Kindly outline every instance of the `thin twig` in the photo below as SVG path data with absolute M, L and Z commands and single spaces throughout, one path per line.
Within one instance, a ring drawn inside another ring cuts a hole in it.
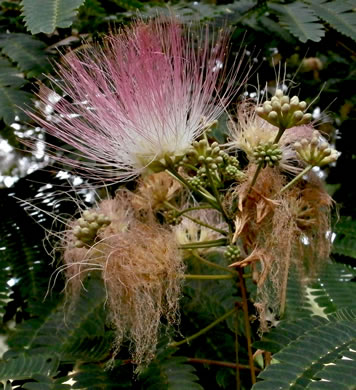
M 196 338 L 204 334 L 224 320 L 233 314 L 237 309 L 237 307 L 234 307 L 234 308 L 227 312 L 216 320 L 207 326 L 196 333 L 178 342 L 173 342 L 168 345 L 170 347 L 177 347 L 184 344 L 189 343 Z
M 234 275 L 230 274 L 224 275 L 210 275 L 187 274 L 183 275 L 184 280 L 185 279 L 200 280 L 209 280 L 230 279 L 234 278 Z
M 259 174 L 262 168 L 263 164 L 264 163 L 260 163 L 257 168 L 254 175 L 248 190 L 247 193 L 248 194 L 250 193 L 254 185 L 255 184 Z
M 218 206 L 219 210 L 227 223 L 228 223 L 230 227 L 231 223 L 231 222 L 226 213 L 221 202 L 220 195 L 218 189 L 217 189 L 210 171 L 209 165 L 207 164 L 205 164 L 205 168 L 206 174 L 208 178 L 210 186 L 212 190 Z
M 184 214 L 182 216 L 189 219 L 199 225 L 206 227 L 219 233 L 225 236 L 229 235 L 228 234 L 227 232 L 221 229 L 215 227 L 204 222 L 189 215 Z M 180 210 L 178 209 L 167 201 L 166 202 L 165 200 L 164 205 L 173 210 L 177 212 L 178 215 L 180 215 Z
M 225 246 L 227 245 L 227 239 L 225 238 L 223 239 L 212 240 L 202 241 L 192 242 L 187 244 L 183 244 L 179 246 L 179 249 L 192 249 L 207 248 Z
M 233 275 L 238 275 L 237 271 L 228 267 L 223 266 L 210 261 L 206 259 L 201 256 L 195 251 L 193 251 L 192 254 L 196 259 L 205 264 L 212 267 L 231 273 L 235 274 Z
M 212 360 L 208 359 L 196 358 L 188 358 L 188 362 L 191 363 L 205 364 L 210 365 L 214 365 L 231 368 L 236 368 L 236 363 L 230 362 Z M 249 370 L 250 366 L 248 365 L 238 364 L 238 368 L 241 369 L 245 369 Z M 255 367 L 256 371 L 261 371 L 259 368 Z
M 305 169 L 296 176 L 286 185 L 281 189 L 279 193 L 281 194 L 286 191 L 286 190 L 292 186 L 298 181 L 314 167 L 312 165 L 308 165 Z

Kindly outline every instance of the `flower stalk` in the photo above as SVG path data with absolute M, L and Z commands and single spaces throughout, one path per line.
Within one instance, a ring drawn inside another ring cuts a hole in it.
M 173 347 L 174 348 L 184 344 L 190 343 L 190 342 L 204 334 L 217 325 L 235 313 L 238 307 L 234 307 L 234 308 L 227 312 L 207 326 L 202 329 L 196 333 L 182 340 L 177 342 L 173 342 L 168 345 L 169 347 Z

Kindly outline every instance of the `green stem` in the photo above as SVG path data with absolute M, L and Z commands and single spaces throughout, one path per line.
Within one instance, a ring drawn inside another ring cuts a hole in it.
M 229 233 L 221 229 L 217 228 L 202 221 L 188 215 L 183 215 L 184 217 L 189 219 L 194 222 L 202 226 L 206 227 L 219 233 L 225 236 L 227 236 Z M 176 211 L 178 215 L 180 214 L 180 210 L 178 209 L 167 201 L 166 202 L 165 200 L 164 205 L 173 210 Z
M 272 142 L 275 144 L 277 144 L 282 136 L 284 132 L 286 129 L 284 127 L 280 127 L 276 137 L 274 141 Z
M 209 183 L 215 197 L 218 207 L 218 208 L 222 215 L 225 220 L 229 226 L 230 231 L 232 231 L 233 227 L 230 220 L 227 215 L 221 201 L 219 192 L 215 184 L 209 168 L 208 164 L 205 164 L 206 173 L 209 181 Z
M 183 165 L 188 168 L 197 172 L 198 170 L 198 168 L 190 164 L 186 163 L 183 164 Z
M 204 334 L 224 320 L 233 314 L 237 309 L 235 306 L 234 308 L 227 312 L 216 320 L 207 326 L 196 333 L 178 342 L 173 342 L 169 344 L 169 347 L 177 347 L 186 343 L 190 342 L 196 338 Z
M 196 188 L 190 185 L 190 183 L 174 169 L 170 167 L 165 168 L 169 173 L 193 192 L 197 192 L 206 199 L 206 201 L 210 204 L 211 204 L 214 209 L 217 209 L 218 207 L 215 197 L 212 196 L 207 190 L 202 187 Z
M 196 242 L 192 242 L 188 244 L 183 244 L 179 246 L 179 249 L 190 249 L 207 248 L 223 246 L 226 246 L 227 244 L 227 239 L 226 238 L 222 239 L 215 240 Z
M 184 214 L 185 213 L 192 211 L 206 209 L 212 209 L 211 205 L 201 205 L 203 206 L 190 207 L 183 210 L 180 210 L 178 215 L 176 216 L 180 216 Z
M 236 366 L 236 364 L 231 362 L 219 361 L 207 359 L 197 358 L 188 358 L 188 362 L 193 363 L 198 363 L 210 365 L 214 365 L 231 368 L 235 368 Z M 239 364 L 238 367 L 240 369 L 245 369 L 249 370 L 250 369 L 249 365 Z M 256 371 L 261 371 L 260 369 L 256 367 Z
M 254 185 L 255 184 L 259 174 L 262 168 L 263 164 L 264 163 L 260 163 L 257 168 L 254 175 L 248 190 L 247 194 L 249 194 L 251 191 Z
M 234 270 L 230 268 L 217 264 L 206 259 L 201 256 L 195 251 L 193 251 L 192 254 L 196 259 L 205 264 L 214 268 L 222 270 L 233 274 L 235 275 L 239 274 Z
M 222 279 L 220 280 L 227 279 L 231 279 L 235 277 L 235 276 L 231 274 L 227 275 L 198 275 L 186 274 L 182 277 L 185 279 L 198 280 L 217 280 Z
M 298 181 L 314 167 L 312 165 L 308 165 L 305 169 L 296 176 L 285 186 L 280 190 L 280 194 L 281 194 L 286 191 L 286 190 L 292 186 Z

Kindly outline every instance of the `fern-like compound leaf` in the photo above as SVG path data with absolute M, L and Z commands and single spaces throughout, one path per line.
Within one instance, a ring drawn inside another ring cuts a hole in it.
M 306 0 L 310 5 L 311 9 L 324 21 L 329 24 L 339 32 L 355 40 L 356 40 L 356 14 L 353 5 L 344 0 Z
M 278 13 L 280 24 L 296 37 L 302 42 L 306 42 L 308 40 L 319 42 L 325 33 L 323 27 L 314 11 L 305 4 L 298 1 L 288 4 L 282 4 L 268 3 L 268 7 Z
M 20 70 L 26 73 L 27 78 L 36 77 L 47 70 L 49 66 L 48 58 L 44 50 L 46 48 L 46 44 L 40 40 L 28 34 L 18 33 L 13 33 L 9 34 L 0 34 L 0 46 L 2 53 L 9 57 L 11 61 L 15 62 Z
M 49 34 L 54 32 L 57 27 L 64 28 L 70 27 L 73 22 L 75 16 L 80 5 L 84 4 L 84 0 L 22 0 L 22 15 L 24 18 L 26 26 L 33 35 L 41 32 Z
M 197 382 L 198 378 L 195 374 L 195 369 L 191 365 L 187 364 L 187 359 L 184 357 L 173 357 L 169 356 L 161 360 L 155 360 L 146 370 L 143 375 L 145 390 L 179 390 L 183 389 L 196 390 L 202 390 L 202 387 Z
M 354 375 L 355 363 L 356 363 L 354 349 L 356 341 L 356 311 L 345 309 L 340 312 L 335 313 L 327 319 L 318 317 L 304 318 L 298 321 L 284 323 L 281 327 L 279 326 L 267 336 L 275 339 L 271 349 L 268 344 L 261 344 L 265 349 L 275 351 L 280 350 L 272 356 L 278 363 L 268 366 L 258 377 L 264 381 L 259 382 L 253 386 L 253 390 L 268 389 L 275 390 L 300 389 L 353 389 L 356 385 L 356 379 Z M 351 363 L 343 363 L 349 359 Z M 293 336 L 292 328 L 296 330 Z M 284 347 L 279 349 L 282 342 Z
M 15 357 L 10 358 L 6 360 L 0 361 L 0 380 L 10 380 L 30 379 L 37 374 L 46 375 L 55 375 L 59 362 L 58 358 L 53 353 L 51 356 L 47 355 L 39 355 L 33 356 L 26 354 L 22 354 Z

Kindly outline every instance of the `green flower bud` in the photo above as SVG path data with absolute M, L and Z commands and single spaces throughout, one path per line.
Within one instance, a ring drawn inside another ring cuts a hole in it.
M 82 218 L 79 218 L 78 221 L 79 226 L 84 228 L 85 227 L 89 226 L 88 225 L 87 221 Z
M 281 105 L 279 101 L 275 101 L 273 102 L 272 103 L 272 108 L 273 110 L 278 112 L 279 111 L 281 110 Z
M 307 103 L 305 101 L 301 101 L 299 104 L 299 106 L 300 110 L 304 111 L 306 109 L 307 105 Z
M 282 105 L 285 104 L 289 104 L 290 102 L 290 100 L 288 96 L 284 95 L 280 100 L 280 101 Z
M 290 101 L 291 106 L 293 106 L 294 107 L 299 105 L 299 100 L 298 96 L 293 96 Z
M 85 227 L 83 229 L 82 227 L 81 233 L 83 236 L 87 236 L 91 233 L 89 229 L 90 228 Z
M 303 112 L 301 111 L 295 111 L 293 115 L 293 116 L 296 121 L 300 121 L 303 117 Z
M 281 109 L 283 113 L 287 113 L 290 109 L 290 105 L 286 103 L 282 105 Z
M 299 142 L 296 142 L 294 146 L 297 154 L 301 160 L 305 161 L 308 165 L 317 166 L 322 166 L 332 162 L 336 161 L 339 156 L 339 152 L 332 148 L 325 142 L 320 140 L 320 135 L 318 131 L 314 131 L 312 139 L 309 142 L 307 139 L 303 139 Z
M 284 96 L 283 91 L 280 89 L 276 89 L 275 94 L 276 97 L 281 98 Z
M 268 119 L 272 120 L 273 121 L 277 119 L 278 117 L 278 116 L 277 112 L 273 111 L 271 111 L 268 115 Z

